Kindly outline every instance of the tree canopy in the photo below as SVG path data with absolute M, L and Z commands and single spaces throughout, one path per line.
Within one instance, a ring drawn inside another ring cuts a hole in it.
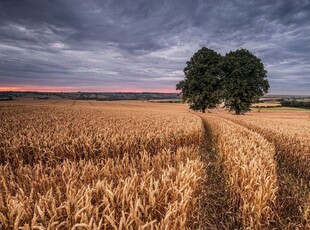
M 205 112 L 205 109 L 215 107 L 219 103 L 219 99 L 220 71 L 220 63 L 222 59 L 221 55 L 210 49 L 204 47 L 196 52 L 191 59 L 187 63 L 187 65 L 184 69 L 185 79 L 181 81 L 177 84 L 177 89 L 182 91 L 183 95 L 183 100 L 186 100 L 189 104 L 191 109 L 200 111 Z
M 264 68 L 264 66 L 260 59 L 247 50 L 242 49 L 227 53 L 224 60 L 221 64 L 221 69 L 223 72 L 224 76 L 222 84 L 222 94 L 225 105 L 231 111 L 235 111 L 237 115 L 250 110 L 250 105 L 255 102 L 258 102 L 259 98 L 268 92 L 269 84 L 267 79 L 267 72 Z
M 222 101 L 226 107 L 231 111 L 235 111 L 236 114 L 242 114 L 250 109 L 250 105 L 255 102 L 269 90 L 269 84 L 267 78 L 267 73 L 261 60 L 246 49 L 242 49 L 230 52 L 223 57 L 219 54 L 212 50 L 204 47 L 196 52 L 190 60 L 186 63 L 187 65 L 184 69 L 185 79 L 181 81 L 177 84 L 177 89 L 182 91 L 183 99 L 189 103 L 191 109 L 205 112 L 206 109 L 215 107 Z

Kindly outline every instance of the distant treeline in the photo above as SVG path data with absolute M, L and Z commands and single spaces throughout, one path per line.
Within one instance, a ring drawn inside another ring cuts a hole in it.
M 11 98 L 15 99 L 28 98 L 32 98 L 36 100 L 53 99 L 60 99 L 83 100 L 97 100 L 104 101 L 125 100 L 158 100 L 167 99 L 172 100 L 177 99 L 181 99 L 180 95 L 176 93 L 165 93 L 143 92 L 139 93 L 125 92 L 17 92 L 9 91 L 7 92 L 0 92 L 0 98 L 4 99 Z
M 146 102 L 157 103 L 183 103 L 183 101 L 181 100 L 149 100 Z
M 11 96 L 10 98 L 0 98 L 0 101 L 8 101 L 13 100 Z
M 281 101 L 281 105 L 283 106 L 290 107 L 294 107 L 301 108 L 310 109 L 310 101 L 299 101 L 294 100 L 290 101 Z

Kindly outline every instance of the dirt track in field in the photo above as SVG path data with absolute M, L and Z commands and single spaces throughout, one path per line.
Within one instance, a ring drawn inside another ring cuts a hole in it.
M 261 132 L 259 128 L 256 128 L 245 123 L 234 119 L 225 118 L 221 116 L 221 113 L 215 113 L 214 115 L 233 122 L 261 135 L 269 142 L 273 144 L 276 150 L 275 159 L 276 164 L 278 188 L 277 199 L 275 206 L 276 217 L 274 221 L 271 222 L 271 228 L 282 229 L 306 229 L 310 227 L 309 219 L 307 220 L 305 216 L 305 205 L 310 193 L 310 186 L 309 175 L 301 176 L 295 173 L 296 170 L 291 170 L 297 166 L 292 165 L 288 162 L 282 160 L 281 154 L 283 154 L 283 146 L 278 142 Z M 225 179 L 223 176 L 223 167 L 217 159 L 216 148 L 212 135 L 212 131 L 204 119 L 204 115 L 200 115 L 204 123 L 206 131 L 206 140 L 209 145 L 204 151 L 208 153 L 208 157 L 204 157 L 204 162 L 210 162 L 206 167 L 207 175 L 209 175 L 209 179 L 205 182 L 207 186 L 205 186 L 207 191 L 205 191 L 208 197 L 207 205 L 210 206 L 204 210 L 208 213 L 208 219 L 214 225 L 206 229 L 216 228 L 226 225 L 234 228 L 238 228 L 238 224 L 227 213 L 234 214 L 229 208 L 228 199 L 229 201 L 229 193 L 225 192 Z M 216 220 L 220 220 L 220 225 L 219 227 L 219 222 L 212 221 L 213 217 Z M 234 222 L 233 226 L 230 225 Z

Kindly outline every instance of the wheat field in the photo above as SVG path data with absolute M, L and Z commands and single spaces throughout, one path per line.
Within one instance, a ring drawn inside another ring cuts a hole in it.
M 191 112 L 185 104 L 150 103 L 135 101 L 104 102 L 104 101 L 30 100 L 0 102 L 0 229 L 305 229 L 310 228 L 310 193 L 309 168 L 310 126 L 309 113 L 305 112 L 271 111 L 251 112 L 244 116 L 234 116 L 221 109 L 216 109 L 206 114 Z
M 217 143 L 218 153 L 224 168 L 224 174 L 227 181 L 227 186 L 230 191 L 230 198 L 229 203 L 234 216 L 234 220 L 229 227 L 230 229 L 237 227 L 243 229 L 259 229 L 269 227 L 269 221 L 274 220 L 274 212 L 273 208 L 276 199 L 277 185 L 277 179 L 274 160 L 273 160 L 275 152 L 274 147 L 258 134 L 250 131 L 243 127 L 221 118 L 209 116 L 204 118 L 208 123 L 213 131 L 213 135 Z
M 277 191 L 275 203 L 275 219 L 271 222 L 277 222 L 276 227 L 283 229 L 309 229 L 310 227 L 310 146 L 310 119 L 309 112 L 297 111 L 293 112 L 287 111 L 275 111 L 253 112 L 245 116 L 233 116 L 221 110 L 215 110 L 212 115 L 219 119 L 223 119 L 229 121 L 261 136 L 269 143 L 274 146 L 274 161 L 276 166 L 277 186 Z
M 194 222 L 195 205 L 197 201 L 202 165 L 199 159 L 198 148 L 202 135 L 201 122 L 199 118 L 184 113 L 164 111 L 160 112 L 126 111 L 90 108 L 86 103 L 76 103 L 72 106 L 48 105 L 34 107 L 30 105 L 20 106 L 1 106 L 1 145 L 0 218 L 1 226 L 5 229 L 71 229 L 182 229 Z

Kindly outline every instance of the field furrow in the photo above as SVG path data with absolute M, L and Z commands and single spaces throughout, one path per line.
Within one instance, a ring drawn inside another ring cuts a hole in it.
M 225 116 L 230 120 L 263 135 L 266 139 L 275 144 L 277 151 L 277 156 L 282 159 L 278 159 L 283 162 L 290 168 L 290 172 L 295 174 L 295 175 L 309 181 L 310 179 L 310 136 L 309 132 L 310 128 L 310 122 L 306 121 L 283 119 L 275 119 L 253 118 L 248 119 L 245 117 L 229 117 Z
M 15 100 L 0 102 L 0 229 L 162 229 L 310 229 L 310 132 L 309 112 L 269 111 L 250 112 L 243 116 L 235 116 L 222 109 L 215 109 L 206 115 L 187 110 L 187 105 L 181 104 L 150 103 L 134 101 L 121 101 L 43 100 Z
M 309 157 L 309 136 L 306 132 L 309 121 L 303 122 L 295 120 L 281 119 L 273 119 L 269 120 L 264 118 L 250 118 L 231 116 L 221 114 L 220 116 L 245 127 L 264 136 L 269 141 L 274 144 L 276 152 L 275 157 L 278 180 L 277 208 L 278 218 L 274 226 L 287 229 L 294 228 L 299 228 L 306 229 L 310 227 L 309 210 L 310 202 Z
M 200 150 L 201 154 L 201 159 L 204 164 L 203 170 L 201 192 L 201 196 L 199 200 L 199 220 L 200 226 L 203 226 L 202 229 L 230 229 L 233 225 L 235 217 L 232 215 L 233 211 L 233 207 L 231 204 L 231 195 L 227 188 L 227 181 L 224 174 L 224 167 L 221 161 L 220 156 L 217 151 L 217 145 L 215 142 L 211 128 L 202 115 L 200 116 L 203 122 L 204 126 L 205 135 L 204 136 L 202 145 Z
M 274 161 L 275 147 L 258 134 L 225 119 L 209 115 L 203 118 L 209 125 L 216 143 L 218 156 L 223 166 L 223 170 L 230 193 L 230 197 L 231 215 L 235 218 L 228 228 L 257 229 L 268 228 L 272 223 L 275 218 L 276 213 L 274 208 L 276 199 L 277 189 L 277 183 L 276 166 Z

